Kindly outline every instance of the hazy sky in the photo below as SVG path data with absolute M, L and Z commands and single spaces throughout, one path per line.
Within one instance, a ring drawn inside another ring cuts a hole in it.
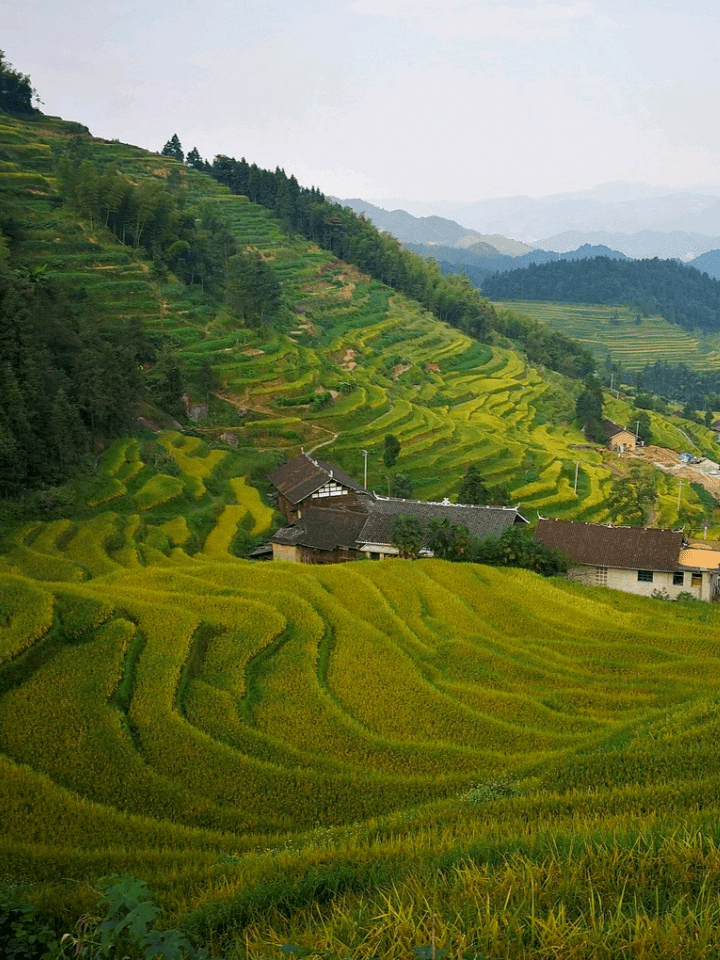
M 341 197 L 466 201 L 519 194 L 540 196 L 617 180 L 640 180 L 663 186 L 684 187 L 720 181 L 720 4 L 709 0 L 293 0 L 4 0 L 1 45 L 9 62 L 31 78 L 44 103 L 43 111 L 86 123 L 93 134 L 159 150 L 176 131 L 186 151 L 195 145 L 207 160 L 222 153 L 295 174 L 301 183 Z

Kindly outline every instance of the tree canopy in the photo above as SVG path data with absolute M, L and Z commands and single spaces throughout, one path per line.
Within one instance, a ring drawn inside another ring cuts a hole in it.
M 0 50 L 0 109 L 10 113 L 21 114 L 30 114 L 34 112 L 32 103 L 33 97 L 37 95 L 33 87 L 29 76 L 25 75 L 14 69 L 12 65 L 6 60 L 4 52 Z

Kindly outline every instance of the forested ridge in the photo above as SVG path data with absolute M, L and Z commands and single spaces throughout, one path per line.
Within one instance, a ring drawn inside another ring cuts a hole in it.
M 605 257 L 599 257 L 588 260 L 565 260 L 526 267 L 492 275 L 482 281 L 482 292 L 493 300 L 509 300 L 516 299 L 629 305 L 643 316 L 657 313 L 685 328 L 720 329 L 720 282 L 674 260 L 618 260 Z

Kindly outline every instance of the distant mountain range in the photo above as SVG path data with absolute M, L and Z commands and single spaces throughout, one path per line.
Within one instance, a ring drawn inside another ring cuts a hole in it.
M 424 256 L 438 259 L 445 273 L 466 269 L 476 283 L 493 273 L 528 265 L 552 262 L 559 259 L 582 259 L 605 255 L 613 259 L 677 259 L 720 280 L 720 198 L 709 191 L 697 194 L 686 192 L 666 193 L 646 184 L 607 184 L 594 190 L 534 200 L 522 197 L 488 201 L 453 208 L 469 219 L 483 210 L 491 219 L 485 221 L 488 229 L 502 228 L 515 235 L 512 226 L 534 215 L 537 229 L 560 221 L 562 215 L 580 220 L 588 218 L 581 226 L 541 237 L 533 245 L 509 238 L 498 232 L 484 233 L 440 215 L 416 216 L 403 209 L 388 210 L 362 199 L 336 200 L 356 212 L 363 213 L 380 229 L 391 233 L 406 246 Z M 615 221 L 638 222 L 644 217 L 670 221 L 675 215 L 712 224 L 710 213 L 717 206 L 717 231 L 706 233 L 682 229 L 660 230 L 648 226 L 630 233 L 610 229 L 609 224 Z M 608 217 L 605 229 L 594 229 L 590 225 L 602 215 Z
M 390 233 L 403 243 L 410 244 L 433 245 L 462 248 L 472 247 L 479 253 L 485 251 L 487 256 L 507 255 L 513 257 L 530 252 L 532 248 L 526 244 L 498 234 L 487 235 L 460 225 L 455 221 L 438 216 L 417 217 L 401 209 L 389 211 L 362 199 L 345 199 L 331 198 L 337 202 L 365 216 L 380 230 Z
M 656 257 L 663 259 L 678 259 L 684 262 L 694 262 L 695 258 L 720 247 L 720 235 L 710 236 L 682 231 L 663 232 L 650 230 L 645 230 L 632 234 L 614 233 L 602 231 L 574 230 L 542 238 L 536 246 L 561 252 L 573 250 L 582 244 L 601 244 L 617 250 L 634 259 L 650 259 Z
M 450 217 L 469 228 L 487 234 L 497 233 L 512 237 L 534 246 L 541 245 L 545 238 L 570 231 L 632 234 L 647 230 L 669 233 L 677 231 L 706 236 L 720 236 L 720 186 L 707 186 L 693 190 L 675 190 L 638 183 L 617 182 L 601 185 L 592 189 L 537 198 L 522 196 L 515 196 L 462 203 L 428 203 L 403 202 L 401 207 L 416 215 L 433 213 L 439 216 Z

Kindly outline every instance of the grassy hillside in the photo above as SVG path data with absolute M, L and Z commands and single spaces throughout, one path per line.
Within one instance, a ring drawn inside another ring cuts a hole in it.
M 454 496 L 467 464 L 478 463 L 489 483 L 505 483 L 527 513 L 598 520 L 610 518 L 607 500 L 625 464 L 591 448 L 571 422 L 578 384 L 529 365 L 511 346 L 481 345 L 438 321 L 418 305 L 283 229 L 275 217 L 192 170 L 125 145 L 93 140 L 62 120 L 1 118 L 0 197 L 14 234 L 9 259 L 37 279 L 61 275 L 86 289 L 99 321 L 138 317 L 181 365 L 194 400 L 202 399 L 197 375 L 208 361 L 219 379 L 204 420 L 175 426 L 148 399 L 136 437 L 122 437 L 99 453 L 94 468 L 65 485 L 4 506 L 0 583 L 0 900 L 27 898 L 62 931 L 82 935 L 77 918 L 95 915 L 100 877 L 121 873 L 146 879 L 164 911 L 161 925 L 181 928 L 216 956 L 260 959 L 293 953 L 352 958 L 471 957 L 706 957 L 718 952 L 718 646 L 715 608 L 699 604 L 667 604 L 509 571 L 435 561 L 358 563 L 326 569 L 240 560 L 279 522 L 265 499 L 266 476 L 284 455 L 315 448 L 360 478 L 366 448 L 371 486 L 384 490 L 383 438 L 393 432 L 402 443 L 399 464 L 420 497 Z M 77 138 L 100 168 L 106 159 L 136 184 L 173 177 L 183 182 L 189 202 L 212 205 L 240 244 L 260 251 L 281 279 L 284 302 L 272 326 L 249 328 L 205 289 L 187 286 L 76 213 L 60 192 L 56 160 Z M 657 505 L 667 526 L 679 520 L 671 479 L 660 480 Z M 695 492 L 683 490 L 683 514 L 700 529 L 705 510 Z M 632 409 L 621 399 L 607 399 L 610 416 L 627 422 Z M 683 449 L 710 449 L 711 434 L 699 427 Z M 653 429 L 670 437 L 675 424 L 652 412 Z

